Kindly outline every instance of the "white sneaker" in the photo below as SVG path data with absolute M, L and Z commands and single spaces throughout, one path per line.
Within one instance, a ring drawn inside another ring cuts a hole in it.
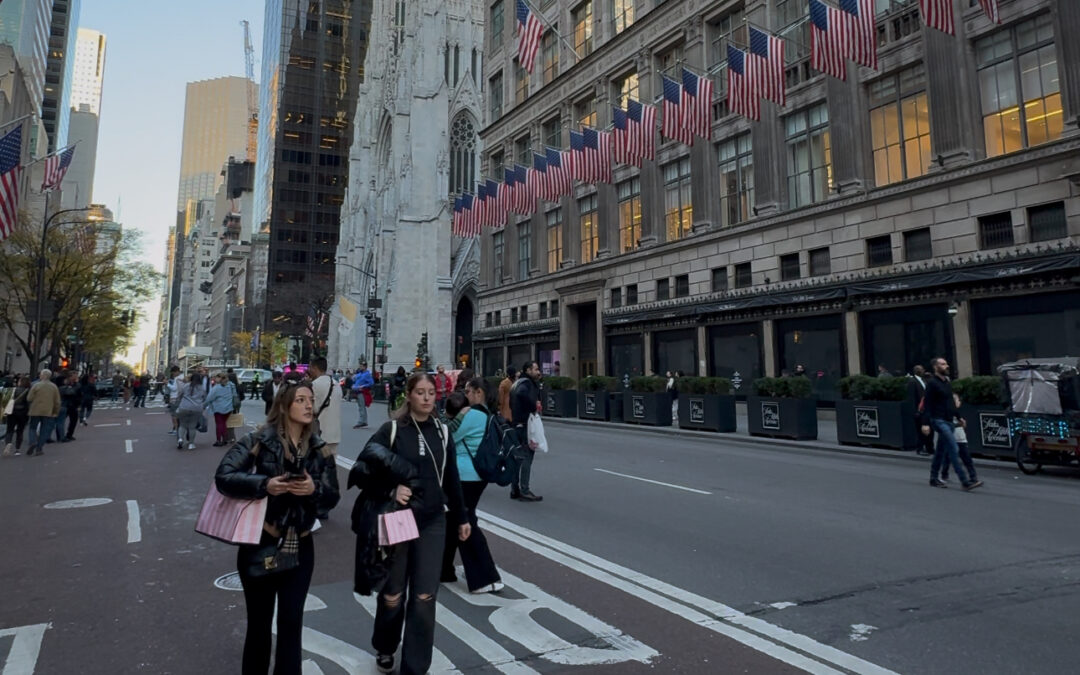
M 500 582 L 495 582 L 489 585 L 470 592 L 473 594 L 492 593 L 497 593 L 501 591 L 505 588 L 504 584 Z
M 13 455 L 13 448 L 14 450 L 13 444 L 9 443 L 3 448 L 2 455 L 6 457 Z
M 194 450 L 196 449 L 196 445 L 193 443 L 189 443 L 188 448 L 188 450 Z

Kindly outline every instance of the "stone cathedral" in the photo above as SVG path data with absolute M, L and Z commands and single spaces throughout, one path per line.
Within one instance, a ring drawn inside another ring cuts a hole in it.
M 450 370 L 470 361 L 477 278 L 480 267 L 479 241 L 451 236 L 452 201 L 449 196 L 476 182 L 479 151 L 477 133 L 481 125 L 482 65 L 485 8 L 483 0 L 447 0 L 439 3 L 373 0 L 369 40 L 358 101 L 346 199 L 342 212 L 335 285 L 336 296 L 329 327 L 328 358 L 331 368 L 354 369 L 362 357 L 374 368 L 392 372 L 400 365 L 411 371 L 421 337 L 426 332 L 432 368 L 442 363 Z M 373 321 L 379 325 L 378 344 L 370 331 Z M 373 355 L 385 355 L 384 366 Z

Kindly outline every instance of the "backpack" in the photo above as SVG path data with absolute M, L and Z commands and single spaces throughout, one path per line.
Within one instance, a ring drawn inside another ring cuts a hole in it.
M 484 434 L 474 453 L 465 446 L 479 477 L 484 481 L 502 486 L 510 485 L 518 475 L 522 454 L 517 432 L 501 415 L 494 413 L 489 415 Z

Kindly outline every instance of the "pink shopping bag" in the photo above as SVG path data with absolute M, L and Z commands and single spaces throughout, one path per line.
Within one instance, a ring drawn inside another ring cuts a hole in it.
M 267 499 L 246 500 L 233 498 L 222 495 L 218 490 L 216 485 L 212 483 L 200 512 L 195 528 L 197 532 L 226 543 L 239 544 L 259 544 L 262 535 L 267 505 Z
M 420 538 L 417 525 L 411 509 L 404 509 L 379 515 L 378 524 L 379 545 L 384 546 L 392 545 Z

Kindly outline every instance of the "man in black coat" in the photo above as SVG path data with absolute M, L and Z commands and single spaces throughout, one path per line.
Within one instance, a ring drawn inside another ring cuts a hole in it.
M 934 450 L 933 434 L 925 435 L 921 433 L 922 421 L 919 406 L 925 396 L 927 375 L 922 365 L 915 365 L 907 384 L 907 398 L 911 401 L 918 440 L 917 454 L 925 456 L 932 455 Z
M 272 381 L 267 381 L 262 390 L 261 397 L 265 404 L 265 415 L 269 414 L 274 398 L 282 383 L 282 372 L 275 370 L 272 375 Z
M 518 379 L 511 388 L 510 395 L 511 420 L 518 434 L 523 453 L 520 469 L 517 477 L 511 488 L 511 498 L 529 502 L 540 502 L 543 497 L 533 494 L 530 489 L 531 468 L 535 453 L 535 445 L 528 438 L 528 426 L 529 416 L 536 413 L 539 399 L 539 389 L 538 382 L 542 376 L 537 362 L 531 361 L 526 363 Z

